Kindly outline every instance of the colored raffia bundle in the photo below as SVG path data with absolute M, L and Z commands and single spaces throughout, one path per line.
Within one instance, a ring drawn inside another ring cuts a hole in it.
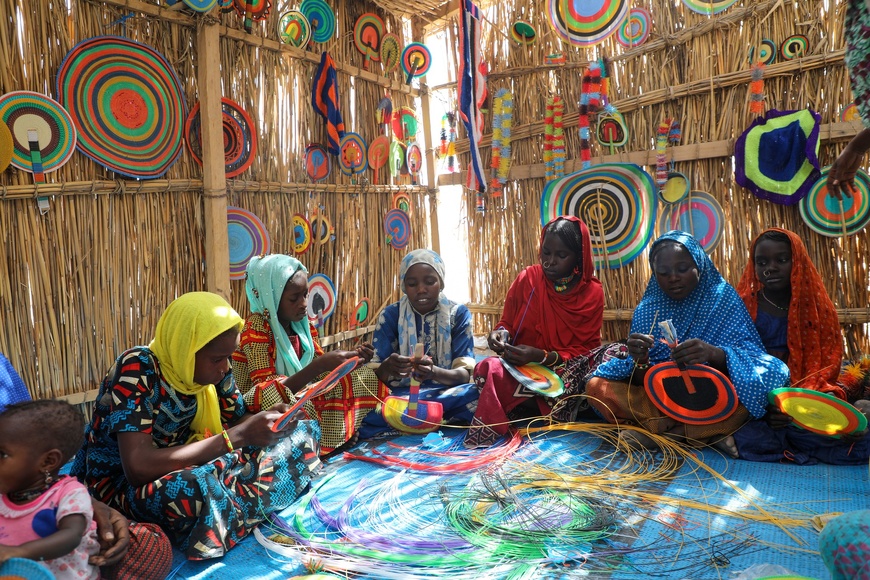
M 493 197 L 499 197 L 503 194 L 503 190 L 509 173 L 511 160 L 511 131 L 513 104 L 511 92 L 506 89 L 499 89 L 493 101 L 493 124 L 491 169 L 493 169 L 493 177 L 490 185 Z
M 603 61 L 599 60 L 591 63 L 583 75 L 581 85 L 581 96 L 579 106 L 579 116 L 578 121 L 580 141 L 582 169 L 588 169 L 591 165 L 590 124 L 590 116 L 598 111 L 603 101 L 603 97 L 606 93 L 606 74 Z
M 560 96 L 553 96 L 547 103 L 545 121 L 545 142 L 544 149 L 545 177 L 547 181 L 561 177 L 564 172 L 565 150 L 564 127 L 563 123 L 564 103 Z
M 656 182 L 660 190 L 667 181 L 668 175 L 668 166 L 666 156 L 666 151 L 673 120 L 672 118 L 666 118 L 660 124 L 657 131 L 656 142 L 656 158 L 657 162 L 656 169 Z
M 438 154 L 444 165 L 444 170 L 448 173 L 453 173 L 459 170 L 456 161 L 456 150 L 455 146 L 456 136 L 456 116 L 455 112 L 451 111 L 442 116 L 441 123 L 440 140 L 441 142 Z
M 760 115 L 764 113 L 764 83 L 763 79 L 765 64 L 760 61 L 752 65 L 751 74 L 750 91 L 751 95 L 750 100 L 750 112 L 754 114 Z
M 870 398 L 870 355 L 864 355 L 856 361 L 844 361 L 842 367 L 837 383 L 842 386 L 850 401 Z

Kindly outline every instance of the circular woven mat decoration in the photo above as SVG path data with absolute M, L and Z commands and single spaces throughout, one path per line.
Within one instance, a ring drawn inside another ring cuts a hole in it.
M 244 279 L 246 266 L 249 260 L 255 256 L 268 254 L 270 252 L 271 242 L 268 231 L 260 219 L 253 213 L 238 207 L 227 207 L 229 257 L 230 261 L 230 279 Z
M 840 120 L 846 122 L 857 121 L 861 120 L 859 111 L 856 104 L 852 102 L 843 109 L 840 116 Z
M 704 0 L 683 0 L 683 4 L 693 11 L 697 13 L 708 15 L 717 14 L 727 9 L 737 2 L 737 0 L 716 0 L 712 1 Z
M 410 214 L 411 206 L 411 199 L 409 194 L 401 191 L 394 194 L 392 200 L 392 208 L 400 210 Z
M 522 21 L 517 21 L 512 24 L 510 35 L 512 39 L 516 42 L 523 45 L 530 45 L 535 43 L 537 37 L 537 33 L 534 27 L 529 23 Z
M 340 152 L 338 158 L 340 170 L 346 175 L 355 175 L 361 173 L 367 169 L 367 147 L 365 142 L 359 134 L 351 132 L 346 132 L 339 145 Z
M 639 46 L 643 44 L 649 37 L 651 26 L 651 16 L 648 10 L 644 8 L 632 8 L 628 17 L 619 28 L 617 34 L 617 40 L 619 44 L 627 48 Z
M 599 142 L 602 146 L 617 147 L 625 145 L 628 141 L 629 133 L 624 117 L 620 112 L 615 110 L 611 112 L 603 112 L 599 114 L 597 126 L 597 137 Z
M 431 54 L 427 46 L 421 43 L 414 42 L 406 45 L 402 53 L 401 60 L 402 68 L 405 74 L 415 78 L 424 76 L 428 71 L 431 65 Z
M 770 64 L 774 62 L 776 58 L 778 50 L 776 43 L 769 39 L 763 39 L 760 45 L 756 46 L 750 48 L 748 60 L 750 64 L 755 64 L 756 62 L 760 62 L 764 64 Z M 756 50 L 759 50 L 758 56 L 756 58 Z
M 396 177 L 401 174 L 406 176 L 408 172 L 406 162 L 406 151 L 407 147 L 402 143 L 398 141 L 392 141 L 390 144 L 388 164 L 389 164 L 390 172 L 393 177 Z
M 312 218 L 310 225 L 311 233 L 314 241 L 318 242 L 321 246 L 334 239 L 334 229 L 328 217 L 322 213 L 316 213 Z
M 256 135 L 252 130 L 254 125 L 250 117 L 240 105 L 229 99 L 221 98 L 222 112 L 222 124 L 225 167 L 226 177 L 234 177 L 239 175 L 249 168 L 253 162 L 257 151 L 257 142 Z M 201 126 L 200 105 L 198 101 L 189 113 L 184 130 L 188 150 L 196 163 L 202 166 Z
M 768 395 L 768 400 L 775 405 L 784 413 L 790 416 L 799 427 L 818 434 L 836 437 L 845 434 L 862 431 L 867 428 L 867 417 L 852 405 L 829 394 L 807 389 L 785 387 L 772 390 Z
M 354 27 L 354 44 L 358 51 L 365 56 L 367 60 L 380 61 L 381 40 L 384 35 L 384 23 L 379 15 L 372 13 L 364 13 L 358 17 Z
M 691 191 L 688 197 L 683 200 L 665 207 L 659 217 L 658 228 L 660 234 L 673 230 L 679 230 L 692 234 L 708 254 L 717 248 L 721 241 L 724 221 L 724 213 L 720 204 L 710 193 L 699 191 Z
M 690 190 L 690 184 L 688 178 L 683 174 L 679 172 L 671 172 L 667 174 L 667 179 L 658 194 L 661 201 L 666 204 L 671 204 L 679 202 L 688 197 Z
M 56 577 L 50 570 L 38 562 L 33 560 L 22 558 L 10 558 L 0 565 L 0 580 L 52 580 Z
M 183 0 L 183 3 L 188 7 L 197 12 L 204 13 L 209 11 L 217 4 L 217 0 Z
M 297 10 L 293 10 L 283 14 L 280 18 L 277 28 L 279 39 L 284 43 L 299 48 L 305 47 L 308 43 L 311 37 L 311 26 L 308 20 L 302 12 Z
M 4 122 L 0 121 L 0 172 L 5 171 L 10 165 L 13 153 L 14 147 L 12 135 L 8 127 Z
M 416 142 L 408 144 L 406 154 L 406 165 L 410 173 L 415 174 L 419 172 L 422 166 L 423 156 L 421 148 Z
M 802 57 L 808 52 L 809 46 L 809 40 L 805 35 L 795 34 L 785 39 L 780 46 L 780 56 L 785 60 L 790 60 Z
M 402 249 L 406 247 L 410 239 L 411 227 L 408 213 L 398 209 L 390 209 L 387 213 L 384 219 L 384 231 L 386 235 L 386 241 L 395 249 Z
M 548 0 L 548 14 L 551 26 L 559 36 L 576 46 L 590 46 L 600 43 L 613 34 L 622 25 L 629 13 L 630 3 L 626 0 Z
M 183 125 L 187 116 L 187 108 L 182 87 L 169 62 L 153 48 L 121 37 L 103 36 L 82 41 L 67 54 L 58 71 L 57 84 L 60 101 L 69 111 L 78 132 L 78 147 L 83 153 L 108 169 L 129 177 L 146 179 L 161 177 L 180 157 L 183 145 Z
M 310 224 L 304 215 L 297 213 L 292 216 L 293 232 L 293 250 L 295 254 L 303 254 L 310 248 L 312 241 L 312 229 Z
M 350 325 L 355 328 L 362 325 L 368 318 L 370 307 L 369 298 L 365 297 L 355 306 L 354 311 L 353 318 Z
M 685 370 L 681 371 L 673 361 L 652 365 L 644 378 L 645 389 L 653 404 L 666 415 L 686 424 L 701 425 L 716 423 L 729 417 L 737 409 L 738 399 L 735 388 L 727 376 L 715 369 L 704 365 L 687 365 Z
M 312 37 L 315 43 L 324 43 L 331 39 L 335 33 L 336 24 L 335 15 L 330 6 L 323 0 L 303 0 L 299 9 L 305 16 L 310 24 L 312 31 Z
M 27 91 L 14 91 L 0 97 L 0 120 L 7 130 L 0 139 L 0 168 L 5 169 L 10 163 L 18 169 L 38 174 L 54 171 L 66 163 L 75 151 L 77 137 L 74 122 L 69 113 L 57 102 L 43 94 Z M 32 157 L 35 152 L 38 158 Z
M 374 172 L 374 182 L 379 184 L 379 170 L 386 165 L 389 157 L 389 153 L 390 141 L 388 137 L 384 135 L 380 135 L 373 140 L 369 146 L 367 156 L 368 164 Z
M 331 162 L 326 148 L 318 144 L 311 144 L 307 146 L 304 159 L 306 173 L 312 182 L 316 183 L 328 177 L 331 171 Z
M 799 205 L 800 214 L 807 225 L 814 231 L 824 236 L 831 237 L 837 237 L 845 234 L 850 235 L 862 230 L 870 221 L 870 177 L 863 170 L 858 170 L 854 178 L 855 190 L 850 197 L 843 196 L 842 202 L 829 194 L 826 181 L 830 166 L 822 169 L 821 176 L 813 185 L 806 197 L 800 200 Z
M 271 4 L 270 0 L 233 0 L 233 5 L 239 17 L 243 19 L 247 17 L 247 11 L 250 7 L 252 21 L 261 21 L 266 19 L 270 15 Z
M 401 46 L 401 42 L 398 36 L 391 33 L 387 33 L 381 38 L 380 57 L 385 73 L 388 73 L 398 68 L 401 58 L 402 51 Z
M 400 107 L 392 116 L 391 125 L 393 132 L 393 138 L 404 143 L 415 139 L 418 131 L 418 123 L 414 109 L 410 107 Z
M 600 164 L 591 168 L 548 182 L 541 197 L 541 220 L 542 226 L 560 215 L 574 215 L 583 220 L 588 226 L 592 241 L 593 256 L 598 267 L 616 268 L 629 263 L 639 255 L 649 242 L 653 234 L 657 201 L 654 179 L 636 164 Z
M 313 274 L 309 279 L 308 315 L 309 321 L 316 327 L 320 327 L 334 313 L 336 306 L 336 290 L 332 280 L 323 273 Z

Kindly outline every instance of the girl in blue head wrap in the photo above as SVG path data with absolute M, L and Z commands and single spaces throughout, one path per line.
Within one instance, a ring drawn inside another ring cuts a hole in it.
M 731 455 L 737 456 L 732 434 L 751 417 L 761 417 L 766 413 L 767 392 L 788 383 L 788 367 L 781 361 L 767 354 L 744 304 L 736 292 L 721 276 L 698 242 L 686 232 L 670 231 L 655 241 L 650 251 L 650 264 L 654 275 L 634 313 L 627 345 L 630 358 L 611 360 L 599 366 L 586 388 L 590 403 L 602 417 L 610 422 L 640 426 L 650 432 L 680 439 L 694 445 L 715 444 Z M 703 425 L 685 424 L 662 413 L 652 402 L 642 385 L 649 366 L 670 360 L 682 364 L 706 364 L 726 374 L 734 385 L 739 401 L 737 409 L 732 415 L 716 423 Z M 678 334 L 678 344 L 673 350 L 662 341 L 663 335 L 658 323 L 670 319 Z M 633 432 L 632 436 L 642 445 L 651 446 L 653 440 Z

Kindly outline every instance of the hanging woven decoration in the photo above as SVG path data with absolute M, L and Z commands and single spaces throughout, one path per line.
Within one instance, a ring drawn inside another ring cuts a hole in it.
M 760 115 L 764 113 L 764 83 L 763 79 L 765 66 L 761 61 L 752 65 L 751 73 L 750 94 L 750 104 L 749 109 L 752 114 Z
M 328 41 L 335 35 L 336 23 L 335 15 L 331 7 L 323 0 L 303 0 L 299 7 L 299 11 L 303 13 L 311 25 L 313 41 L 317 43 L 323 43 Z
M 229 206 L 227 210 L 228 238 L 228 246 L 230 265 L 230 278 L 235 280 L 244 279 L 247 264 L 252 257 L 270 253 L 271 241 L 269 233 L 262 221 L 253 213 L 242 208 Z
M 617 39 L 618 43 L 626 48 L 630 48 L 642 45 L 649 38 L 652 19 L 649 11 L 644 8 L 637 7 L 631 9 L 629 16 L 622 25 L 618 28 Z
M 699 14 L 710 15 L 717 14 L 725 10 L 737 2 L 737 0 L 683 0 L 683 4 L 691 10 Z
M 402 51 L 400 39 L 396 34 L 388 33 L 381 38 L 380 51 L 380 60 L 386 75 L 398 68 L 401 58 Z
M 311 26 L 304 14 L 296 10 L 291 10 L 281 16 L 278 25 L 278 31 L 279 39 L 284 43 L 299 48 L 304 48 L 308 43 L 311 37 Z
M 485 202 L 482 194 L 486 187 L 486 181 L 484 165 L 479 149 L 484 123 L 481 108 L 486 98 L 486 66 L 483 60 L 481 48 L 481 16 L 478 6 L 470 0 L 463 0 L 460 4 L 459 27 L 459 67 L 458 76 L 459 112 L 469 140 L 470 164 L 467 174 L 467 187 L 477 193 L 476 211 L 485 211 Z
M 564 172 L 565 150 L 565 145 L 563 119 L 564 103 L 559 95 L 549 98 L 546 105 L 544 154 L 545 170 L 545 179 L 548 181 L 562 176 Z
M 805 35 L 795 34 L 785 39 L 780 46 L 779 55 L 785 60 L 790 60 L 804 56 L 808 50 L 809 46 L 809 40 Z
M 555 32 L 565 40 L 576 46 L 590 46 L 600 43 L 616 32 L 629 14 L 630 4 L 629 0 L 548 0 L 548 14 L 550 23 Z
M 659 235 L 675 229 L 690 233 L 701 245 L 708 254 L 717 248 L 721 241 L 725 218 L 723 209 L 717 200 L 711 194 L 701 191 L 692 191 L 678 202 L 665 205 L 658 219 Z
M 270 15 L 271 3 L 269 0 L 233 0 L 233 4 L 236 11 L 239 16 L 244 19 L 244 27 L 246 31 L 250 33 L 252 29 L 253 22 L 265 20 Z
M 751 65 L 760 62 L 764 64 L 772 64 L 776 59 L 777 53 L 778 51 L 776 43 L 769 39 L 763 39 L 759 46 L 750 48 L 748 59 Z M 758 50 L 757 56 L 756 54 L 756 50 Z
M 369 70 L 369 61 L 380 61 L 380 55 L 381 43 L 384 32 L 384 23 L 379 15 L 372 13 L 363 13 L 357 20 L 354 27 L 354 44 L 358 51 L 365 57 L 364 66 L 365 70 Z
M 439 149 L 439 157 L 442 161 L 442 171 L 448 173 L 453 173 L 459 170 L 456 158 L 456 148 L 455 144 L 456 138 L 456 113 L 451 111 L 442 116 L 441 123 L 441 145 Z
M 222 123 L 225 167 L 226 177 L 236 177 L 242 173 L 251 166 L 257 151 L 257 142 L 255 130 L 255 126 L 247 113 L 240 105 L 229 99 L 222 98 Z M 188 150 L 196 163 L 202 167 L 201 119 L 200 112 L 200 103 L 197 102 L 189 114 L 185 126 L 185 137 Z
M 581 91 L 578 120 L 580 139 L 580 145 L 581 169 L 588 169 L 591 165 L 590 124 L 590 116 L 598 111 L 602 102 L 602 95 L 606 94 L 606 69 L 603 61 L 599 60 L 591 63 L 582 76 Z
M 656 183 L 660 191 L 663 188 L 668 178 L 668 167 L 666 155 L 668 140 L 668 136 L 673 122 L 673 118 L 666 118 L 659 125 L 656 135 Z
M 511 92 L 503 88 L 498 91 L 493 101 L 493 124 L 492 147 L 492 158 L 491 167 L 493 171 L 490 187 L 493 197 L 502 197 L 504 186 L 507 181 L 511 162 L 511 131 L 513 104 Z

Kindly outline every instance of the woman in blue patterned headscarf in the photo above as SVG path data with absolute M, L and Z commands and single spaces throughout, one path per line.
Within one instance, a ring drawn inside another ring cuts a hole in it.
M 465 306 L 451 301 L 443 294 L 445 270 L 444 262 L 436 252 L 426 249 L 419 249 L 408 253 L 401 262 L 400 279 L 404 293 L 399 302 L 389 305 L 379 316 L 373 339 L 375 352 L 372 362 L 381 364 L 376 371 L 379 378 L 390 386 L 393 395 L 406 396 L 409 391 L 411 373 L 415 374 L 421 381 L 420 399 L 430 401 L 438 401 L 443 405 L 443 418 L 449 422 L 467 424 L 472 420 L 479 392 L 470 381 L 470 374 L 474 367 L 473 342 L 470 313 Z M 379 414 L 368 415 L 360 431 L 361 437 L 368 437 L 391 429 Z M 423 343 L 425 355 L 418 365 L 411 361 L 417 343 Z
M 716 443 L 730 454 L 737 456 L 731 434 L 752 416 L 757 418 L 765 415 L 768 391 L 787 384 L 789 370 L 784 363 L 767 354 L 744 304 L 734 289 L 724 280 L 698 242 L 686 232 L 670 231 L 656 240 L 650 251 L 650 262 L 653 274 L 642 299 L 634 312 L 628 344 L 629 358 L 611 360 L 601 365 L 587 385 L 590 404 L 609 422 L 637 425 L 653 433 L 667 435 L 695 444 Z M 670 360 L 687 364 L 706 364 L 726 374 L 734 385 L 739 401 L 738 409 L 727 418 L 714 424 L 688 425 L 663 414 L 654 404 L 640 385 L 650 365 Z M 658 323 L 670 319 L 676 331 L 679 344 L 673 350 L 662 341 L 663 335 Z M 638 435 L 635 439 L 648 446 L 653 441 Z

